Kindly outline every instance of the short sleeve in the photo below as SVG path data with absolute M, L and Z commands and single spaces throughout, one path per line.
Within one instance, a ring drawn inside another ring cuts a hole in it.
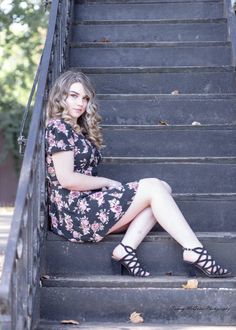
M 57 152 L 74 150 L 74 140 L 72 127 L 67 123 L 63 121 L 59 120 L 55 120 L 51 122 L 47 125 L 45 137 L 46 139 L 46 149 L 47 153 L 53 154 Z

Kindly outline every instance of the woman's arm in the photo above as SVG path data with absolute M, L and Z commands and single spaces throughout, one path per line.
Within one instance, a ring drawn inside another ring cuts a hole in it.
M 61 186 L 69 190 L 76 190 L 80 191 L 93 190 L 105 187 L 117 187 L 121 185 L 120 182 L 103 177 L 93 176 L 83 174 L 74 172 L 74 151 L 61 151 L 63 152 L 58 152 L 52 155 L 55 170 L 57 178 Z

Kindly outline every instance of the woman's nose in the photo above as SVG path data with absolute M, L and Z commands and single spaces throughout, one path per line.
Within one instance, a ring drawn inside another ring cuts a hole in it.
M 78 97 L 77 100 L 77 104 L 79 105 L 83 105 L 83 99 L 80 97 Z

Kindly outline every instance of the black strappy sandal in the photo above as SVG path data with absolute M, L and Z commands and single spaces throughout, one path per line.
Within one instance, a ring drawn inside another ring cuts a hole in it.
M 124 248 L 127 253 L 124 257 L 118 260 L 113 256 L 112 255 L 112 260 L 120 264 L 127 269 L 130 275 L 140 277 L 146 277 L 150 276 L 150 273 L 141 267 L 141 266 L 136 255 L 136 250 L 129 246 L 123 245 L 125 244 L 120 243 L 120 245 Z
M 183 250 L 189 251 L 193 251 L 199 255 L 198 259 L 195 262 L 183 261 L 198 268 L 200 270 L 207 276 L 213 278 L 221 278 L 232 277 L 232 274 L 228 270 L 223 268 L 219 265 L 216 262 L 209 254 L 207 250 L 201 247 L 197 247 L 192 249 L 188 248 L 183 248 Z

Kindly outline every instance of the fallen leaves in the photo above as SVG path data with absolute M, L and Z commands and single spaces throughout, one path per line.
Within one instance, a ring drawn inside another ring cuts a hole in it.
M 100 42 L 104 43 L 108 43 L 111 41 L 105 37 L 104 37 L 102 38 L 101 38 Z
M 59 322 L 62 324 L 68 324 L 79 325 L 79 322 L 74 320 L 63 320 Z
M 179 95 L 181 93 L 177 90 L 175 90 L 171 92 L 171 95 Z
M 136 324 L 143 323 L 144 321 L 143 316 L 142 318 L 141 313 L 133 312 L 130 316 L 130 318 L 129 318 L 132 323 Z
M 193 123 L 192 121 L 192 126 L 200 126 L 202 124 L 200 122 L 194 121 Z
M 168 126 L 169 125 L 167 121 L 165 120 L 159 120 L 159 125 L 166 126 Z
M 198 288 L 198 280 L 196 279 L 191 279 L 187 281 L 187 283 L 182 285 L 183 288 L 186 289 L 194 289 Z

